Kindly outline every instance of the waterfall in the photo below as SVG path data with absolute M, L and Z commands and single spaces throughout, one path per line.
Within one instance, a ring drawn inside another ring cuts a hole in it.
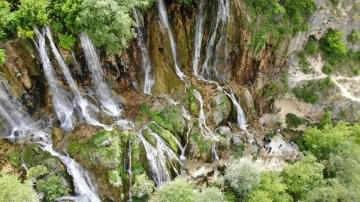
M 207 42 L 206 49 L 206 56 L 203 65 L 202 69 L 201 76 L 205 78 L 210 78 L 213 76 L 219 80 L 225 81 L 227 77 L 223 74 L 220 74 L 218 70 L 219 70 L 218 64 L 220 59 L 223 58 L 224 68 L 226 67 L 227 55 L 227 31 L 228 25 L 230 18 L 230 4 L 229 0 L 219 0 L 218 5 L 217 17 L 214 24 L 212 24 L 211 29 L 209 36 L 210 36 Z M 220 38 L 218 42 L 215 47 L 215 43 L 217 36 L 217 32 Z M 223 56 L 221 56 L 221 52 L 223 49 Z M 215 54 L 214 51 L 214 46 L 215 48 Z M 215 55 L 215 59 L 213 58 Z
M 146 153 L 147 158 L 149 162 L 150 167 L 150 171 L 155 182 L 157 187 L 161 187 L 162 184 L 170 180 L 170 175 L 167 169 L 166 164 L 166 159 L 163 153 L 155 148 L 148 142 L 146 140 L 141 133 L 142 132 L 138 132 L 138 135 L 144 146 Z
M 212 148 L 213 158 L 216 162 L 217 160 L 218 162 L 219 158 L 217 150 L 217 142 L 215 142 L 212 144 Z
M 204 5 L 203 1 L 205 0 L 200 0 L 198 5 L 197 14 L 196 26 L 195 35 L 194 48 L 193 67 L 194 74 L 195 76 L 199 76 L 198 73 L 198 67 L 200 60 L 201 49 L 203 36 L 204 32 Z
M 77 163 L 69 157 L 60 154 L 54 150 L 51 140 L 51 136 L 47 133 L 37 128 L 27 114 L 23 114 L 23 118 L 19 118 L 15 116 L 11 116 L 10 111 L 15 114 L 22 114 L 18 109 L 16 104 L 11 104 L 11 102 L 8 98 L 6 101 L 6 94 L 3 94 L 4 89 L 0 88 L 2 94 L 1 99 L 1 103 L 10 104 L 6 109 L 0 106 L 0 115 L 6 119 L 13 128 L 15 130 L 22 131 L 23 135 L 21 138 L 29 141 L 38 145 L 42 150 L 49 152 L 53 156 L 59 158 L 67 168 L 68 173 L 72 176 L 75 189 L 75 193 L 80 197 L 80 201 L 101 202 L 96 192 L 96 186 L 92 182 L 90 178 L 88 173 Z M 12 133 L 7 139 L 15 141 L 20 137 L 14 137 Z
M 167 144 L 158 134 L 153 132 L 149 127 L 148 129 L 149 131 L 151 136 L 153 136 L 156 140 L 157 141 L 156 148 L 158 151 L 162 152 L 164 156 L 166 155 L 169 159 L 169 161 L 172 167 L 176 174 L 179 174 L 177 170 L 173 164 L 172 161 L 175 161 L 182 165 L 181 161 L 180 160 L 177 156 L 177 155 Z M 182 145 L 179 142 L 180 146 Z
M 233 104 L 235 107 L 237 111 L 237 125 L 246 132 L 247 137 L 249 142 L 252 143 L 254 140 L 253 135 L 248 132 L 247 129 L 248 124 L 247 124 L 245 115 L 243 109 L 242 109 L 240 104 L 237 100 L 233 92 L 230 87 L 230 93 L 229 93 L 224 90 L 224 93 L 231 99 Z
M 161 21 L 166 28 L 167 29 L 170 41 L 173 58 L 175 65 L 175 69 L 176 73 L 181 80 L 184 80 L 185 76 L 186 77 L 184 73 L 182 72 L 181 71 L 178 64 L 177 56 L 176 45 L 174 37 L 170 26 L 167 13 L 163 0 L 157 0 L 157 3 L 159 12 L 159 16 Z
M 36 47 L 39 53 L 46 79 L 50 88 L 52 96 L 52 103 L 55 111 L 61 123 L 61 127 L 67 130 L 71 130 L 73 127 L 72 117 L 73 111 L 66 91 L 60 87 L 58 83 L 56 78 L 56 74 L 53 68 L 50 60 L 47 54 L 44 33 L 43 31 L 41 34 L 37 27 L 34 27 L 34 31 L 36 35 L 37 41 L 38 42 L 34 41 Z
M 132 201 L 132 190 L 131 192 L 132 184 L 132 143 L 130 140 L 129 143 L 128 154 L 129 162 L 128 173 L 130 177 L 129 178 L 129 201 Z
M 202 135 L 206 137 L 211 137 L 217 139 L 219 138 L 207 127 L 206 123 L 206 119 L 205 114 L 203 108 L 203 100 L 201 94 L 195 89 L 193 89 L 193 91 L 195 98 L 199 101 L 200 105 L 199 118 L 199 126 L 201 130 Z
M 74 101 L 79 108 L 80 108 L 80 112 L 88 124 L 101 127 L 107 130 L 111 130 L 112 128 L 105 125 L 101 123 L 92 117 L 89 110 L 96 111 L 97 111 L 97 108 L 93 105 L 83 98 L 74 80 L 71 75 L 70 71 L 68 67 L 60 54 L 53 41 L 49 27 L 46 27 L 46 34 L 50 42 L 50 45 L 53 53 L 64 75 L 66 80 L 69 85 L 70 89 L 74 96 Z
M 142 15 L 141 14 L 137 9 L 133 8 L 133 12 L 135 17 L 137 32 L 138 36 L 138 40 L 141 52 L 142 60 L 144 75 L 144 87 L 143 92 L 146 94 L 151 94 L 151 90 L 155 82 L 155 81 L 151 74 L 151 63 L 149 57 L 148 51 L 146 47 L 145 32 L 144 28 L 145 29 Z
M 81 44 L 84 51 L 88 66 L 89 69 L 91 73 L 93 83 L 96 90 L 96 93 L 105 113 L 110 116 L 117 117 L 121 116 L 120 115 L 121 111 L 115 101 L 111 97 L 109 89 L 104 80 L 104 76 L 103 71 L 101 67 L 99 58 L 96 52 L 96 50 L 90 38 L 84 33 L 83 32 L 80 36 Z
M 72 176 L 76 195 L 79 195 L 80 200 L 78 201 L 95 202 L 99 202 L 101 201 L 98 195 L 97 194 L 97 188 L 92 181 L 90 177 L 88 172 L 83 169 L 75 160 L 67 156 L 62 155 L 55 151 L 53 148 L 52 144 L 44 144 L 41 142 L 39 142 L 40 146 L 43 150 L 48 152 L 53 156 L 58 157 L 61 161 L 67 168 L 67 170 L 70 176 Z

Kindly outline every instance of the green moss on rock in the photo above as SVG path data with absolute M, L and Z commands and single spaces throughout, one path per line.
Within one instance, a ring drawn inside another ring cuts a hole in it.
M 157 134 L 164 140 L 168 143 L 170 147 L 173 151 L 178 152 L 178 146 L 174 138 L 175 138 L 173 134 L 169 131 L 165 129 L 160 127 L 160 126 L 155 123 L 151 123 L 148 125 L 151 130 Z
M 186 123 L 181 113 L 178 109 L 174 108 L 166 108 L 161 111 L 162 112 L 156 113 L 154 112 L 150 113 L 150 117 L 157 123 L 162 127 L 166 129 L 171 131 L 171 132 L 179 134 L 183 134 L 186 126 Z

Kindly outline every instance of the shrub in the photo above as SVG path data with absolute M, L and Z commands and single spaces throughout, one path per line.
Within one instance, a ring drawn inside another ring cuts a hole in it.
M 176 179 L 175 181 L 169 182 L 163 185 L 163 187 L 157 191 L 151 201 L 154 202 L 175 202 L 179 201 L 184 202 L 195 202 L 195 193 L 193 192 L 194 186 L 195 185 L 186 182 L 185 180 L 181 179 Z
M 326 34 L 320 39 L 320 47 L 323 52 L 324 52 L 326 57 L 336 63 L 337 62 L 341 61 L 341 60 L 345 55 L 347 53 L 346 46 L 345 42 L 342 40 L 343 34 L 343 32 L 338 30 L 328 29 Z
M 309 37 L 305 47 L 305 51 L 309 54 L 313 55 L 317 53 L 318 49 L 317 41 L 316 38 L 312 37 Z
M 319 98 L 317 94 L 311 90 L 310 90 L 304 86 L 305 87 L 297 87 L 293 89 L 293 92 L 297 98 L 304 100 L 306 102 L 311 103 L 313 104 L 317 102 Z
M 244 198 L 251 193 L 250 192 L 260 183 L 260 172 L 254 167 L 251 164 L 247 163 L 241 163 L 238 161 L 234 161 L 226 170 L 226 172 L 224 178 L 225 182 L 238 197 L 243 198 Z
M 63 48 L 69 50 L 70 50 L 74 47 L 76 40 L 73 36 L 64 34 L 59 34 L 59 45 Z
M 109 183 L 115 187 L 120 187 L 122 185 L 122 181 L 120 176 L 119 171 L 115 170 L 110 170 L 109 172 L 108 170 Z
M 134 196 L 138 198 L 142 198 L 146 196 L 150 196 L 153 191 L 155 186 L 153 181 L 150 180 L 144 172 L 143 174 L 136 176 L 134 185 L 132 187 L 132 192 Z
M 288 113 L 285 118 L 286 118 L 285 124 L 286 122 L 287 127 L 292 128 L 296 128 L 301 125 L 305 123 L 305 120 L 302 119 L 298 117 L 294 114 L 290 113 Z
M 45 201 L 54 201 L 54 199 L 55 199 L 68 193 L 67 192 L 64 188 L 62 184 L 66 184 L 66 181 L 62 178 L 58 176 L 54 173 L 53 172 L 48 175 L 47 175 L 45 179 L 42 179 L 38 180 L 36 187 L 37 191 L 45 194 Z
M 225 197 L 218 188 L 214 187 L 207 187 L 209 188 L 205 188 L 201 193 L 197 194 L 196 198 L 196 202 L 227 202 L 227 199 L 226 201 Z
M 330 66 L 326 65 L 325 64 L 322 68 L 322 71 L 323 73 L 328 75 L 332 73 L 332 68 Z
M 360 31 L 354 30 L 352 30 L 352 31 L 349 35 L 347 39 L 350 43 L 355 44 L 360 42 Z

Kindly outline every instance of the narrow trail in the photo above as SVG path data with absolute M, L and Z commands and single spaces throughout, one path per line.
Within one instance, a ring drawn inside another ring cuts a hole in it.
M 290 86 L 293 87 L 298 83 L 302 81 L 307 81 L 323 79 L 329 77 L 328 75 L 324 74 L 321 70 L 324 64 L 320 55 L 320 54 L 315 58 L 310 58 L 309 61 L 310 65 L 313 69 L 314 73 L 312 74 L 305 74 L 301 72 L 294 68 L 293 69 L 289 71 L 290 75 Z M 352 91 L 357 90 L 352 88 L 351 89 L 351 85 L 347 86 L 345 86 L 340 82 L 359 82 L 360 85 L 360 76 L 354 77 L 347 77 L 339 75 L 331 75 L 330 78 L 336 86 L 340 89 L 341 93 L 342 96 L 356 102 L 360 102 L 360 96 L 354 96 L 359 94 Z

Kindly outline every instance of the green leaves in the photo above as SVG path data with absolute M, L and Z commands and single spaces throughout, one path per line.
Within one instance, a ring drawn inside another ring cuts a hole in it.
M 19 175 L 0 173 L 0 202 L 15 201 L 16 201 L 38 202 L 39 198 L 37 194 L 33 188 L 32 189 L 32 185 L 30 181 L 26 181 L 22 184 L 19 179 Z
M 35 26 L 42 26 L 47 24 L 51 22 L 50 21 L 48 17 L 48 14 L 46 10 L 49 2 L 48 0 L 20 0 L 20 4 L 19 8 L 15 13 L 16 20 L 18 23 L 18 30 L 31 30 Z
M 251 192 L 260 182 L 260 173 L 256 168 L 252 166 L 252 164 L 247 163 L 243 163 L 236 161 L 231 164 L 226 170 L 225 176 L 224 177 L 226 184 L 228 184 L 231 189 L 240 197 L 244 198 L 251 193 Z
M 4 49 L 0 49 L 0 66 L 4 65 L 6 62 L 6 53 Z

